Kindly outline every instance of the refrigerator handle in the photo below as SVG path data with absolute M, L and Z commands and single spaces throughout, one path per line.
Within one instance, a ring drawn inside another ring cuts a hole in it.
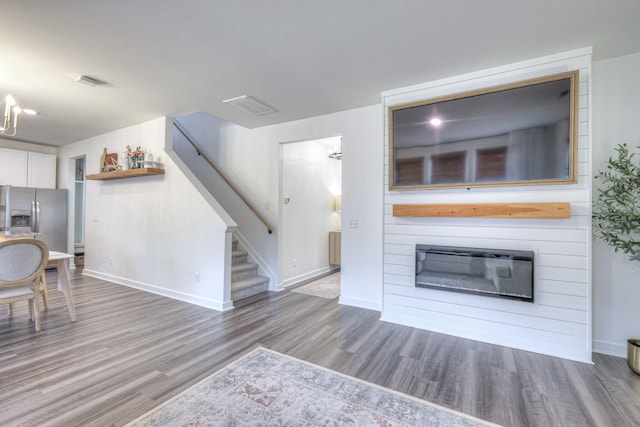
M 39 222 L 40 212 L 40 202 L 38 201 L 35 202 L 36 210 L 36 214 L 35 219 L 36 219 L 35 223 L 35 227 L 34 232 L 39 232 L 39 226 L 40 220 Z
M 36 232 L 36 226 L 37 216 L 35 201 L 32 201 L 31 204 L 31 230 L 32 232 Z

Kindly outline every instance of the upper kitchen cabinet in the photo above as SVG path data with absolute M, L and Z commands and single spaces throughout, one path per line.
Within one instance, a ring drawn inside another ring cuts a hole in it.
M 56 188 L 56 155 L 37 153 L 4 148 L 0 148 L 0 185 L 10 185 L 20 187 L 45 188 Z
M 28 152 L 24 151 L 0 148 L 0 185 L 10 185 L 22 187 L 26 187 L 28 179 L 27 169 L 28 159 Z
M 35 188 L 56 188 L 56 156 L 54 155 L 28 152 L 28 163 L 27 167 L 28 175 L 28 179 L 27 186 Z

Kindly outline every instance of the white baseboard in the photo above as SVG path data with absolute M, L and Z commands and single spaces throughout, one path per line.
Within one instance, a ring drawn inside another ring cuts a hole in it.
M 137 289 L 185 302 L 204 307 L 219 311 L 227 311 L 233 309 L 233 301 L 228 301 L 223 302 L 201 297 L 197 295 L 189 294 L 174 290 L 165 288 L 150 284 L 136 281 L 91 270 L 85 268 L 82 274 L 88 276 L 96 278 Z
M 376 311 L 381 312 L 381 304 L 379 301 L 367 300 L 360 299 L 343 296 L 341 295 L 338 301 L 339 304 L 344 305 L 367 309 Z
M 316 270 L 299 275 L 289 279 L 283 280 L 279 285 L 279 290 L 305 282 L 307 282 L 325 275 L 333 271 L 330 266 L 328 266 Z
M 592 348 L 593 352 L 619 357 L 626 358 L 627 356 L 627 348 L 626 344 L 621 344 L 610 342 L 598 340 L 592 340 Z

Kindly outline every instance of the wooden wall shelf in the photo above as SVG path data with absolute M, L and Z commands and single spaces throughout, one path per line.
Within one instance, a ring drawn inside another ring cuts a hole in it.
M 134 169 L 110 172 L 88 175 L 86 177 L 87 180 L 108 180 L 128 178 L 134 177 L 154 175 L 161 175 L 165 173 L 165 170 L 160 168 L 140 168 Z
M 570 217 L 570 203 L 498 203 L 494 204 L 393 204 L 393 217 L 465 217 L 488 218 L 518 218 L 541 219 L 566 219 Z

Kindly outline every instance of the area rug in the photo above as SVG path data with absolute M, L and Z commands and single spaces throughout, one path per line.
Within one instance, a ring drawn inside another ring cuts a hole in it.
M 334 273 L 304 285 L 291 289 L 292 292 L 300 293 L 315 296 L 331 299 L 336 298 L 340 296 L 340 273 Z
M 485 421 L 454 411 L 290 357 L 259 347 L 146 414 L 127 425 L 131 426 L 348 426 L 496 426 Z

